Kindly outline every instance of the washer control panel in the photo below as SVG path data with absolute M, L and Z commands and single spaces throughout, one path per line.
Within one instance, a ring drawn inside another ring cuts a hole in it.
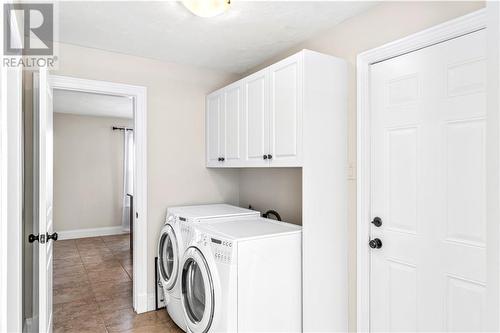
M 233 242 L 224 239 L 213 237 L 207 237 L 207 241 L 209 241 L 211 245 L 212 251 L 213 251 L 216 262 L 231 264 L 233 247 Z

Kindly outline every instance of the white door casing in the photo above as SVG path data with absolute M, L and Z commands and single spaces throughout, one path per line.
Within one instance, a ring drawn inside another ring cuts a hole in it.
M 35 87 L 35 92 L 37 100 L 35 110 L 38 114 L 37 118 L 38 122 L 38 173 L 37 177 L 38 183 L 38 232 L 39 236 L 38 247 L 38 300 L 39 304 L 38 309 L 39 313 L 38 326 L 39 332 L 52 332 L 52 286 L 53 278 L 52 274 L 53 270 L 53 241 L 47 238 L 53 233 L 53 91 L 49 82 L 47 69 L 41 68 L 38 75 L 34 75 Z
M 136 159 L 135 164 L 134 187 L 135 191 L 134 200 L 134 247 L 133 254 L 134 259 L 133 276 L 133 309 L 138 313 L 154 310 L 155 306 L 154 299 L 154 294 L 148 294 L 149 273 L 152 269 L 152 264 L 148 259 L 148 229 L 147 170 L 147 87 L 126 84 L 77 78 L 65 76 L 50 75 L 50 81 L 53 89 L 77 91 L 88 93 L 127 97 L 133 101 L 134 109 L 134 144 L 135 148 L 134 155 Z
M 269 70 L 270 82 L 270 128 L 269 139 L 270 145 L 268 154 L 272 156 L 270 163 L 271 166 L 300 166 L 302 156 L 302 113 L 303 105 L 302 101 L 303 89 L 303 54 L 299 53 L 270 66 Z

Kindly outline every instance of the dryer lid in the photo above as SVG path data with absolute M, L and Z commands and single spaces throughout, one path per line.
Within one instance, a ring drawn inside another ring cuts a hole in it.
M 285 222 L 280 222 L 263 218 L 247 218 L 245 219 L 232 219 L 221 221 L 213 220 L 215 221 L 204 224 L 205 227 L 216 233 L 222 234 L 228 237 L 236 240 L 241 239 L 275 236 L 294 233 L 300 233 L 303 227 Z
M 261 214 L 257 211 L 251 210 L 227 204 L 211 204 L 207 205 L 187 206 L 176 207 L 172 207 L 168 209 L 168 214 L 172 214 L 178 216 L 191 220 L 202 219 L 208 219 L 221 217 L 242 216 L 258 216 Z

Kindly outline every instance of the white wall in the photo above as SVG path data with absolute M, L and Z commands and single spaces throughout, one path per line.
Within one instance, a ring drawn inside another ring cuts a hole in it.
M 54 113 L 54 228 L 57 232 L 72 230 L 121 226 L 122 213 L 123 171 L 123 152 L 124 140 L 122 131 L 113 131 L 111 126 L 120 126 L 133 127 L 133 120 L 124 118 L 89 116 L 58 113 Z M 53 103 L 57 104 L 57 97 Z
M 314 37 L 275 57 L 248 72 L 252 73 L 304 48 L 336 56 L 347 60 L 349 77 L 348 86 L 348 117 L 349 125 L 348 144 L 349 162 L 351 167 L 354 171 L 356 167 L 356 60 L 357 54 L 460 16 L 484 7 L 484 2 L 480 1 L 470 2 L 450 2 L 407 1 L 403 2 L 384 2 L 326 31 L 319 33 Z M 356 331 L 356 180 L 354 175 L 349 181 L 349 327 L 350 331 Z M 285 200 L 296 201 L 296 193 L 291 192 L 285 197 L 278 197 L 278 193 L 272 190 L 285 181 L 281 178 L 276 178 L 270 173 L 265 176 L 268 190 L 263 194 L 253 191 L 251 196 L 247 196 L 245 200 L 252 201 L 256 200 L 258 195 L 270 205 L 276 205 L 277 200 Z M 240 174 L 240 184 L 248 184 L 255 175 L 251 172 Z M 295 182 L 294 175 L 289 175 L 289 182 Z M 282 214 L 289 214 L 287 210 Z
M 164 221 L 166 208 L 173 205 L 202 203 L 226 201 L 232 203 L 238 203 L 238 170 L 210 170 L 205 168 L 204 147 L 205 95 L 235 79 L 233 75 L 121 54 L 60 43 L 59 68 L 54 74 L 144 86 L 148 89 L 147 94 L 148 189 L 148 269 L 150 278 L 148 292 L 154 293 L 154 260 L 159 232 Z

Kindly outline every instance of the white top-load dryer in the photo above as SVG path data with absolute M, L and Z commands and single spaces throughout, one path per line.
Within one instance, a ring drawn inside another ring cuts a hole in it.
M 212 204 L 208 205 L 182 206 L 168 208 L 165 224 L 161 231 L 158 246 L 158 269 L 160 278 L 160 282 L 164 290 L 167 310 L 170 316 L 179 327 L 186 330 L 186 324 L 184 319 L 180 297 L 180 278 L 179 269 L 180 261 L 183 255 L 185 246 L 182 236 L 180 223 L 203 223 L 208 222 L 216 218 L 227 217 L 256 217 L 260 216 L 260 212 L 226 204 Z
M 258 218 L 219 219 L 203 224 L 182 224 L 183 236 L 190 239 L 183 258 L 181 268 L 181 300 L 188 332 L 198 333 L 213 332 L 300 332 L 302 327 L 301 266 L 301 227 L 292 224 L 256 217 Z

